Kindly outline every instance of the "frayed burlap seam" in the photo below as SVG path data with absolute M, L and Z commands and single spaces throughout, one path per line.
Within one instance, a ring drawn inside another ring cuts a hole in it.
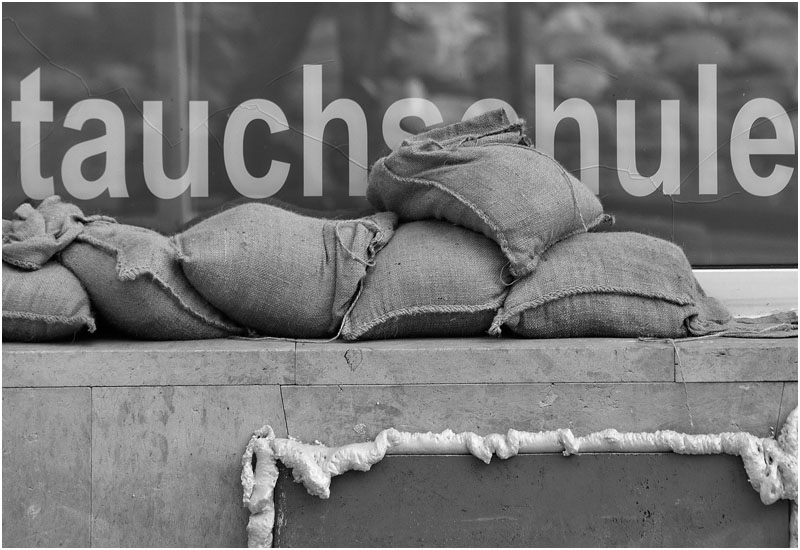
M 524 302 L 508 310 L 501 310 L 496 316 L 489 330 L 489 334 L 497 336 L 501 333 L 501 327 L 511 318 L 524 312 L 558 300 L 584 294 L 614 294 L 626 296 L 661 300 L 681 306 L 692 306 L 697 304 L 692 298 L 676 296 L 658 292 L 645 292 L 624 287 L 620 287 L 597 285 L 589 285 L 585 286 L 578 286 L 546 294 L 536 299 Z
M 524 132 L 524 121 L 521 120 L 516 122 L 495 130 L 482 133 L 477 132 L 473 132 L 455 135 L 441 139 L 426 137 L 422 139 L 411 140 L 407 139 L 401 143 L 401 147 L 407 147 L 417 149 L 421 149 L 424 145 L 435 144 L 441 150 L 455 150 L 461 147 L 480 147 L 488 145 L 497 145 L 494 143 L 479 143 L 479 140 L 507 133 L 512 133 L 517 134 L 519 138 L 528 139 Z
M 393 222 L 390 225 L 386 226 L 378 222 L 371 216 L 359 220 L 361 223 L 374 230 L 374 235 L 369 244 L 367 250 L 368 258 L 373 259 L 389 242 L 393 236 L 397 226 L 398 220 L 396 213 L 391 213 Z
M 121 249 L 104 241 L 86 233 L 82 233 L 76 237 L 77 241 L 90 244 L 112 255 L 117 259 L 116 268 L 118 275 L 121 280 L 132 280 L 141 274 L 149 274 L 156 276 L 148 266 L 133 266 L 126 268 L 122 266 L 127 263 L 126 257 Z M 145 228 L 132 226 L 128 226 L 128 229 L 136 233 L 141 233 L 150 236 L 154 234 L 166 238 L 162 235 Z M 169 243 L 171 248 L 173 244 Z
M 374 261 L 376 256 L 388 243 L 391 237 L 387 239 L 384 238 L 385 236 L 384 232 L 380 229 L 376 229 L 375 233 L 373 238 L 368 245 L 367 250 L 367 255 L 370 261 Z
M 572 237 L 576 235 L 586 233 L 606 222 L 615 219 L 611 215 L 603 213 L 588 223 L 590 224 L 583 226 L 587 229 L 579 228 L 574 230 L 561 236 L 557 239 L 551 242 L 540 252 L 540 256 L 544 255 L 552 246 Z
M 548 250 L 557 244 L 576 235 L 585 233 L 609 220 L 614 220 L 613 216 L 603 213 L 589 223 L 586 230 L 580 228 L 561 236 L 557 239 L 547 244 L 537 256 L 535 263 L 525 267 L 530 270 L 520 273 L 516 273 L 512 265 L 509 269 L 510 274 L 515 278 L 508 286 L 515 284 L 518 280 L 534 271 L 541 259 Z
M 573 211 L 577 213 L 578 221 L 580 221 L 584 231 L 589 231 L 590 228 L 586 225 L 582 212 L 578 203 L 574 185 L 571 180 L 568 173 L 564 167 L 553 157 L 533 147 L 516 144 L 509 144 L 489 143 L 484 146 L 494 146 L 501 145 L 509 147 L 514 147 L 521 148 L 527 151 L 531 151 L 546 159 L 551 162 L 554 167 L 560 172 L 569 189 L 573 204 Z
M 435 305 L 413 306 L 402 308 L 388 312 L 370 321 L 351 326 L 350 315 L 347 315 L 344 321 L 341 333 L 344 338 L 350 340 L 357 339 L 367 333 L 374 328 L 379 326 L 393 319 L 408 316 L 430 313 L 475 313 L 492 310 L 497 310 L 504 303 L 507 292 L 504 292 L 501 297 L 486 303 L 478 305 Z
M 258 335 L 257 331 L 247 328 L 248 336 L 241 336 L 235 335 L 230 338 L 245 340 L 289 341 L 301 343 L 329 343 L 338 340 L 346 329 L 350 315 L 354 309 L 363 292 L 366 274 L 357 281 L 356 291 L 350 301 L 347 309 L 342 318 L 338 323 L 338 329 L 333 337 L 325 339 L 308 339 Z M 383 233 L 378 223 L 371 220 L 367 220 L 366 226 L 375 231 L 374 237 L 368 246 L 368 260 L 372 261 L 377 253 L 389 242 L 387 241 L 383 242 Z M 352 252 L 341 241 L 337 232 L 337 239 L 339 243 L 352 257 Z M 363 218 L 355 220 L 344 220 L 345 223 L 355 221 L 360 222 L 364 222 Z M 388 232 L 393 232 L 393 229 Z
M 516 255 L 510 250 L 508 241 L 503 231 L 489 218 L 487 214 L 476 205 L 456 192 L 437 181 L 420 178 L 402 177 L 393 172 L 385 163 L 384 159 L 380 159 L 376 165 L 380 163 L 389 175 L 400 183 L 417 184 L 436 188 L 449 195 L 466 206 L 480 218 L 496 234 L 496 241 L 505 255 L 514 263 Z M 539 258 L 534 258 L 530 263 L 534 264 Z
M 82 234 L 78 240 L 94 246 L 117 259 L 116 267 L 120 280 L 127 281 L 134 281 L 139 275 L 149 275 L 164 292 L 186 312 L 209 325 L 229 333 L 240 333 L 246 330 L 242 327 L 217 321 L 206 316 L 189 305 L 164 281 L 150 268 L 141 266 L 122 270 L 122 252 L 115 247 L 88 235 Z M 198 298 L 205 300 L 192 286 L 187 284 L 192 290 L 198 294 Z M 213 309 L 210 303 L 209 309 Z
M 687 330 L 691 336 L 678 339 L 664 339 L 643 337 L 639 340 L 648 341 L 676 340 L 680 342 L 709 339 L 721 337 L 744 338 L 763 338 L 768 337 L 791 338 L 796 338 L 797 325 L 789 323 L 779 323 L 771 325 L 755 330 L 750 330 L 738 328 L 723 328 L 703 334 L 698 334 L 697 329 L 692 326 L 698 322 L 698 315 L 696 315 L 686 321 Z M 736 325 L 736 317 L 724 322 L 723 326 Z M 781 333 L 786 333 L 786 336 L 774 336 Z
M 188 256 L 184 255 L 179 239 L 181 239 L 181 235 L 180 234 L 169 237 L 168 241 L 170 246 L 175 253 L 177 262 L 181 265 L 189 261 Z
M 148 266 L 143 266 L 137 265 L 135 266 L 123 267 L 127 262 L 126 256 L 121 249 L 104 241 L 90 235 L 81 235 L 77 240 L 96 247 L 112 256 L 117 260 L 115 266 L 119 279 L 123 281 L 132 281 L 141 275 L 151 275 L 154 279 L 158 279 L 156 273 Z
M 484 147 L 498 146 L 509 147 L 514 147 L 538 154 L 552 162 L 562 175 L 570 191 L 574 209 L 577 213 L 582 229 L 578 229 L 562 236 L 556 240 L 545 244 L 538 236 L 534 239 L 540 243 L 541 250 L 534 250 L 529 253 L 531 260 L 520 260 L 517 254 L 512 251 L 507 236 L 485 212 L 472 202 L 439 182 L 422 178 L 401 177 L 392 171 L 386 164 L 384 159 L 380 159 L 376 164 L 380 163 L 389 175 L 400 183 L 415 183 L 436 188 L 451 196 L 466 206 L 488 225 L 496 237 L 496 241 L 503 253 L 512 263 L 510 270 L 511 274 L 516 277 L 522 276 L 533 271 L 536 267 L 544 251 L 557 242 L 578 233 L 587 232 L 607 219 L 605 214 L 601 214 L 587 226 L 577 201 L 574 187 L 565 170 L 555 159 L 536 149 L 522 145 L 494 143 L 481 145 Z
M 374 250 L 375 244 L 382 236 L 379 225 L 373 221 L 352 220 L 336 221 L 331 220 L 334 227 L 334 232 L 337 243 L 348 255 L 352 260 L 366 267 L 374 267 L 374 257 L 377 251 Z M 367 246 L 365 258 L 360 257 L 345 244 L 340 232 L 340 228 L 349 223 L 359 223 L 374 233 Z
M 28 262 L 17 260 L 5 255 L 2 256 L 2 261 L 28 271 L 34 271 L 39 269 L 43 266 L 34 262 Z
M 478 139 L 482 137 L 486 137 L 508 132 L 517 131 L 524 135 L 525 126 L 526 122 L 522 118 L 514 122 L 509 121 L 505 112 L 501 110 L 500 114 L 501 119 L 488 128 L 475 129 L 470 131 L 466 129 L 474 126 L 468 121 L 463 121 L 454 124 L 448 127 L 432 128 L 425 130 L 419 134 L 410 136 L 402 141 L 401 146 L 412 146 L 424 142 L 432 141 L 437 143 L 444 142 L 464 137 Z M 438 135 L 443 133 L 446 130 L 450 130 L 443 137 L 437 139 Z M 432 135 L 436 137 L 429 137 Z
M 347 220 L 329 220 L 334 226 L 335 235 L 338 243 L 348 254 L 350 258 L 366 267 L 373 267 L 375 258 L 378 252 L 386 246 L 394 232 L 394 226 L 385 231 L 382 225 L 373 219 L 368 218 L 363 218 Z M 358 223 L 374 233 L 366 248 L 366 257 L 362 258 L 344 244 L 343 240 L 339 231 L 341 225 L 350 223 Z M 389 238 L 384 238 L 387 233 Z
M 48 315 L 27 312 L 7 311 L 2 312 L 2 319 L 19 319 L 31 321 L 42 322 L 49 324 L 58 324 L 65 325 L 69 327 L 77 327 L 86 326 L 89 333 L 92 333 L 96 331 L 95 319 L 89 316 L 70 316 Z

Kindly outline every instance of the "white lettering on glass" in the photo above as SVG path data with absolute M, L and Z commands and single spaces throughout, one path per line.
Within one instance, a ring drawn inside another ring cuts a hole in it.
M 362 196 L 366 194 L 368 157 L 367 144 L 367 122 L 363 111 L 357 103 L 349 99 L 338 99 L 329 103 L 323 110 L 322 103 L 322 65 L 303 65 L 303 106 L 304 196 L 321 196 L 323 188 L 323 142 L 324 130 L 328 123 L 335 119 L 342 119 L 348 127 L 349 175 L 349 195 L 354 196 Z
M 162 199 L 172 199 L 182 195 L 189 187 L 191 196 L 200 197 L 208 197 L 208 128 L 206 124 L 208 119 L 208 101 L 189 101 L 189 152 L 186 170 L 179 178 L 171 178 L 165 174 L 163 152 L 163 143 L 167 141 L 163 134 L 163 105 L 161 101 L 144 101 L 143 106 L 143 162 L 145 183 L 155 196 Z
M 289 129 L 288 123 L 282 110 L 273 102 L 261 99 L 253 99 L 239 105 L 232 113 L 226 125 L 224 140 L 224 160 L 227 171 L 232 184 L 237 191 L 248 198 L 259 199 L 272 196 L 281 189 L 287 179 L 291 164 L 273 160 L 267 173 L 260 177 L 252 176 L 246 168 L 243 147 L 246 128 L 253 120 L 262 120 L 266 122 L 271 133 L 279 133 Z
M 89 119 L 104 122 L 106 135 L 75 144 L 62 153 L 60 175 L 67 193 L 79 199 L 91 199 L 107 191 L 110 197 L 128 197 L 125 178 L 125 122 L 122 110 L 110 101 L 92 98 L 79 101 L 68 110 L 62 126 L 80 131 Z M 362 197 L 366 191 L 368 154 L 367 119 L 361 107 L 351 99 L 337 98 L 323 107 L 322 66 L 306 64 L 303 69 L 303 188 L 305 197 L 323 195 L 323 146 L 325 129 L 331 121 L 340 120 L 347 126 L 349 148 L 339 151 L 349 159 L 349 195 Z M 750 158 L 756 155 L 795 155 L 794 124 L 781 104 L 768 98 L 754 98 L 742 106 L 730 127 L 730 163 L 739 185 L 749 194 L 762 197 L 775 195 L 787 187 L 796 169 L 776 161 L 769 175 L 760 175 L 754 169 Z M 165 174 L 164 144 L 163 127 L 163 102 L 146 100 L 143 104 L 143 168 L 145 184 L 157 198 L 172 199 L 188 191 L 195 197 L 209 196 L 208 101 L 189 101 L 188 145 L 184 173 L 175 179 Z M 660 186 L 666 196 L 680 193 L 680 109 L 679 100 L 661 100 L 661 156 L 659 169 L 651 176 L 640 175 L 636 165 L 635 100 L 618 100 L 616 154 L 619 180 L 624 191 L 637 197 L 648 196 Z M 574 119 L 580 129 L 580 178 L 595 194 L 599 194 L 599 130 L 597 113 L 587 100 L 570 97 L 555 105 L 554 65 L 535 65 L 535 147 L 554 155 L 556 126 L 566 119 Z M 244 196 L 261 199 L 277 193 L 286 183 L 291 165 L 274 160 L 266 174 L 258 178 L 246 171 L 243 142 L 247 127 L 253 120 L 265 120 L 272 134 L 292 128 L 282 109 L 271 101 L 255 98 L 242 103 L 233 112 L 226 125 L 224 140 L 224 164 L 233 186 Z M 40 200 L 55 193 L 54 176 L 41 174 L 43 124 L 53 124 L 55 104 L 41 99 L 41 76 L 39 67 L 20 81 L 20 99 L 11 102 L 11 120 L 20 125 L 20 184 L 28 198 Z M 698 190 L 701 195 L 718 194 L 718 156 L 717 67 L 712 64 L 698 65 L 698 151 Z M 440 110 L 427 98 L 406 98 L 393 102 L 383 115 L 381 128 L 386 145 L 394 148 L 410 134 L 400 127 L 404 118 L 418 117 L 427 126 L 444 123 Z M 465 110 L 462 121 L 494 108 L 503 107 L 511 120 L 519 120 L 512 106 L 500 99 L 488 98 L 476 101 Z M 80 171 L 87 158 L 102 154 L 106 155 L 106 168 L 99 178 L 89 181 Z M 771 124 L 776 134 L 774 138 L 750 138 L 751 128 L 758 124 Z M 48 149 L 47 155 L 60 154 Z
M 20 123 L 20 169 L 21 183 L 23 190 L 27 196 L 33 199 L 40 200 L 54 194 L 54 177 L 42 177 L 40 164 L 41 154 L 41 122 L 53 122 L 53 101 L 40 101 L 40 69 L 38 68 L 20 82 L 20 101 L 12 101 L 11 121 Z
M 698 167 L 699 195 L 715 195 L 718 191 L 718 157 L 717 152 L 719 147 L 717 140 L 717 78 L 716 65 L 710 64 L 703 64 L 698 66 L 698 155 L 699 163 Z
M 443 119 L 439 110 L 431 101 L 421 98 L 404 98 L 391 104 L 384 115 L 382 126 L 383 137 L 386 145 L 393 150 L 397 149 L 403 140 L 413 135 L 413 134 L 402 129 L 400 125 L 403 119 L 414 117 L 419 118 L 427 126 L 443 123 Z
M 535 65 L 535 147 L 552 156 L 555 152 L 555 133 L 557 125 L 564 119 L 571 118 L 578 123 L 580 130 L 580 179 L 594 194 L 599 194 L 599 130 L 597 117 L 593 107 L 586 100 L 578 98 L 570 98 L 563 101 L 558 107 L 554 109 L 554 65 Z
M 730 150 L 732 167 L 739 184 L 752 195 L 761 196 L 769 196 L 777 194 L 788 184 L 794 171 L 793 167 L 777 164 L 771 174 L 763 177 L 758 175 L 752 168 L 750 156 L 759 155 L 793 154 L 795 145 L 793 131 L 790 119 L 785 110 L 774 99 L 758 98 L 749 101 L 741 108 L 734 120 L 731 132 Z M 776 138 L 750 139 L 750 130 L 755 122 L 760 119 L 764 119 L 775 126 Z
M 628 194 L 638 197 L 648 196 L 661 186 L 664 195 L 680 194 L 680 141 L 679 100 L 666 100 L 661 102 L 661 156 L 659 169 L 651 176 L 643 176 L 638 172 L 636 154 L 635 100 L 617 100 L 617 171 L 620 183 Z
M 87 99 L 77 103 L 69 110 L 64 121 L 64 127 L 81 131 L 84 124 L 91 119 L 101 120 L 105 126 L 106 133 L 102 136 L 76 144 L 65 153 L 61 170 L 62 180 L 67 191 L 76 198 L 86 200 L 95 198 L 107 190 L 110 197 L 128 197 L 125 179 L 125 124 L 123 112 L 111 101 L 99 99 Z M 103 174 L 93 181 L 87 180 L 83 175 L 81 167 L 84 161 L 93 156 L 105 154 L 105 168 Z

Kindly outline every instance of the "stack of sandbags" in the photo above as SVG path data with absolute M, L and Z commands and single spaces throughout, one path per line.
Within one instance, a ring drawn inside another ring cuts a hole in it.
M 682 337 L 722 330 L 730 315 L 718 301 L 704 295 L 682 250 L 670 242 L 636 233 L 592 233 L 612 221 L 594 194 L 550 157 L 532 147 L 521 123 L 510 123 L 503 110 L 493 111 L 470 120 L 428 131 L 403 141 L 398 150 L 379 160 L 370 171 L 367 198 L 378 208 L 397 212 L 403 225 L 398 228 L 396 240 L 419 220 L 443 220 L 489 237 L 495 245 L 465 250 L 424 240 L 418 228 L 415 239 L 429 250 L 415 250 L 412 245 L 387 247 L 367 276 L 363 294 L 345 325 L 344 339 L 432 335 L 470 335 L 486 332 L 499 336 L 504 327 L 515 335 L 526 337 L 617 336 Z M 463 303 L 453 299 L 462 289 L 475 297 Z M 505 266 L 498 270 L 498 253 L 502 254 Z M 405 260 L 408 269 L 394 268 Z M 437 226 L 430 222 L 425 234 Z M 473 322 L 466 324 L 466 311 Z
M 202 221 L 171 237 L 140 227 L 120 224 L 104 216 L 85 217 L 76 206 L 64 203 L 56 196 L 44 200 L 36 209 L 26 203 L 15 212 L 15 219 L 3 222 L 3 336 L 6 341 L 46 341 L 75 335 L 83 326 L 94 332 L 96 315 L 99 324 L 131 337 L 155 340 L 217 338 L 238 335 L 326 338 L 338 335 L 344 319 L 358 295 L 367 269 L 374 264 L 376 255 L 392 236 L 398 217 L 388 212 L 353 220 L 330 220 L 305 216 L 267 204 L 254 203 L 237 206 Z
M 521 123 L 510 123 L 504 110 L 498 109 L 467 121 L 422 133 L 403 142 L 398 150 L 376 162 L 369 175 L 367 198 L 377 209 L 397 212 L 401 222 L 431 219 L 445 220 L 480 233 L 495 241 L 509 262 L 509 271 L 512 276 L 522 276 L 534 270 L 542 253 L 555 243 L 571 235 L 588 231 L 611 219 L 603 211 L 601 203 L 588 188 L 570 174 L 554 159 L 530 146 Z
M 15 212 L 15 219 L 3 222 L 3 339 L 9 341 L 46 341 L 75 335 L 83 326 L 94 332 L 96 315 L 98 323 L 133 337 L 159 340 L 213 338 L 243 333 L 244 329 L 229 320 L 200 296 L 187 281 L 177 261 L 177 253 L 167 237 L 147 229 L 120 224 L 104 216 L 84 216 L 76 206 L 64 203 L 56 195 L 44 200 L 36 210 L 26 203 Z M 31 325 L 32 320 L 45 325 L 34 331 Z M 54 319 L 59 320 L 59 331 L 53 329 Z
M 4 341 L 47 341 L 68 338 L 82 330 L 95 331 L 95 320 L 87 293 L 79 280 L 66 268 L 51 258 L 70 243 L 81 230 L 84 222 L 88 221 L 77 208 L 64 206 L 56 196 L 42 202 L 38 210 L 27 204 L 22 205 L 15 211 L 13 220 L 3 220 L 2 311 L 2 332 Z
M 376 255 L 392 237 L 397 217 L 389 212 L 354 220 L 331 220 L 305 216 L 266 204 L 252 203 L 234 207 L 200 222 L 173 238 L 181 266 L 191 284 L 205 299 L 242 325 L 263 335 L 296 338 L 319 338 L 336 336 L 347 312 L 357 295 L 368 268 L 374 265 Z

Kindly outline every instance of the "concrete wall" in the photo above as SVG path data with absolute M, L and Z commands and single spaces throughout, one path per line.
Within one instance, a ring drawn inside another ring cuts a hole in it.
M 744 430 L 763 437 L 770 435 L 797 404 L 797 340 L 742 340 L 717 338 L 673 344 L 619 339 L 521 340 L 502 339 L 418 340 L 354 343 L 308 343 L 231 340 L 184 342 L 91 341 L 43 345 L 3 345 L 3 546 L 245 546 L 248 511 L 241 506 L 240 457 L 253 430 L 270 423 L 277 435 L 334 445 L 370 439 L 387 426 L 407 431 L 469 430 L 479 433 L 570 428 L 578 435 L 611 427 L 626 431 L 678 430 L 694 434 Z M 283 523 L 276 533 L 276 544 L 335 545 L 413 545 L 450 539 L 456 545 L 582 545 L 594 539 L 616 545 L 774 545 L 789 540 L 786 503 L 763 507 L 737 459 L 651 455 L 576 456 L 519 457 L 487 466 L 471 457 L 392 457 L 369 474 L 350 474 L 334 481 L 331 502 L 315 502 L 283 477 L 277 491 Z M 388 539 L 378 536 L 389 519 L 407 527 Z M 559 494 L 559 478 L 589 491 Z M 310 529 L 324 518 L 339 518 L 321 532 Z M 437 540 L 433 528 L 465 536 Z M 471 520 L 507 516 L 517 520 Z

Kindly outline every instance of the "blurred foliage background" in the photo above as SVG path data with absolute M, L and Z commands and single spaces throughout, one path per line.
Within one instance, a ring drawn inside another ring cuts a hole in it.
M 3 217 L 27 200 L 19 183 L 19 124 L 10 121 L 10 102 L 19 99 L 19 82 L 41 66 L 41 98 L 54 102 L 55 123 L 43 125 L 42 174 L 55 176 L 56 191 L 69 199 L 60 180 L 60 160 L 72 145 L 104 133 L 103 123 L 87 124 L 80 133 L 59 125 L 72 104 L 88 97 L 108 98 L 123 110 L 126 122 L 126 174 L 129 199 L 113 199 L 104 195 L 90 201 L 72 200 L 88 212 L 103 212 L 124 221 L 172 233 L 193 216 L 213 211 L 223 203 L 241 197 L 231 185 L 223 163 L 222 141 L 227 118 L 238 104 L 252 98 L 270 99 L 283 109 L 292 128 L 302 130 L 303 63 L 323 65 L 323 104 L 342 97 L 356 100 L 368 118 L 370 163 L 389 152 L 381 136 L 381 121 L 387 107 L 400 98 L 423 97 L 434 102 L 446 122 L 456 122 L 477 99 L 492 97 L 507 101 L 534 128 L 535 64 L 555 65 L 555 105 L 572 96 L 588 100 L 596 110 L 600 131 L 600 197 L 606 209 L 617 216 L 617 229 L 643 231 L 683 245 L 695 266 L 797 265 L 797 156 L 754 157 L 755 172 L 768 175 L 776 161 L 796 168 L 793 179 L 783 191 L 771 197 L 755 197 L 742 190 L 732 172 L 728 145 L 733 117 L 746 102 L 759 96 L 774 99 L 790 113 L 797 145 L 797 3 L 789 3 L 307 3 L 3 3 Z M 144 184 L 142 165 L 142 104 L 146 100 L 164 101 L 167 175 L 181 175 L 179 112 L 190 99 L 210 102 L 209 198 L 156 199 Z M 348 196 L 347 133 L 343 123 L 331 122 L 325 132 L 323 197 L 303 197 L 302 136 L 300 130 L 272 135 L 257 121 L 245 133 L 246 166 L 253 175 L 265 174 L 274 159 L 292 164 L 288 180 L 275 198 L 325 212 L 365 206 L 365 199 Z M 616 175 L 616 101 L 636 99 L 638 169 L 643 175 L 657 171 L 661 155 L 661 100 L 680 99 L 681 166 L 683 182 L 680 195 L 664 196 L 660 190 L 645 198 L 630 197 L 621 187 Z M 697 64 L 717 64 L 719 195 L 698 195 Z M 571 171 L 580 169 L 578 126 L 567 119 L 557 127 L 555 157 Z M 83 173 L 90 178 L 101 175 L 106 161 L 100 155 L 84 162 Z M 751 131 L 752 137 L 774 137 L 772 125 L 764 124 Z M 407 130 L 420 130 L 419 120 L 406 118 Z

